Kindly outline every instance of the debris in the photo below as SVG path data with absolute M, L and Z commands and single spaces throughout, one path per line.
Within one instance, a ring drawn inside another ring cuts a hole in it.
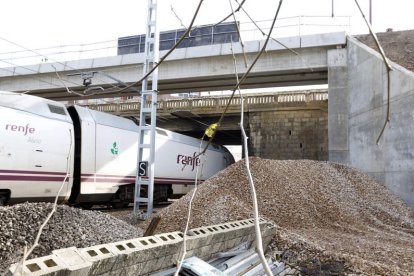
M 59 205 L 55 213 L 49 222 L 45 227 L 40 239 L 39 245 L 33 252 L 29 259 L 50 254 L 53 250 L 63 248 L 74 246 L 81 248 L 94 245 L 141 237 L 143 231 L 132 226 L 107 214 L 95 211 L 87 211 L 63 205 Z M 5 270 L 13 263 L 20 261 L 23 255 L 24 245 L 30 247 L 36 237 L 38 229 L 54 205 L 50 203 L 25 203 L 12 206 L 0 207 L 0 273 Z
M 268 160 L 257 158 L 251 158 L 251 168 L 258 196 L 260 214 L 263 218 L 272 220 L 282 228 L 272 246 L 273 252 L 287 251 L 291 261 L 296 265 L 313 270 L 311 266 L 305 266 L 306 262 L 319 262 L 319 267 L 330 263 L 327 269 L 340 270 L 352 273 L 375 274 L 403 274 L 414 273 L 414 212 L 383 186 L 364 173 L 340 164 L 307 160 Z M 201 185 L 194 199 L 190 227 L 193 228 L 252 217 L 251 199 L 243 159 L 207 180 Z M 184 231 L 185 219 L 190 193 L 157 214 L 162 218 L 156 232 Z

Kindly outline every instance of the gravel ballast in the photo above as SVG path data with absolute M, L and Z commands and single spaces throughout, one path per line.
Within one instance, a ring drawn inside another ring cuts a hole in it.
M 38 246 L 29 257 L 29 259 L 50 254 L 52 250 L 74 246 L 80 248 L 106 243 L 135 238 L 142 236 L 142 231 L 121 220 L 117 219 L 110 215 L 96 211 L 88 211 L 63 205 L 59 205 L 56 211 L 49 222 L 43 230 Z M 20 261 L 22 257 L 25 244 L 29 247 L 34 243 L 38 230 L 45 219 L 52 209 L 53 204 L 49 203 L 25 203 L 12 206 L 0 207 L 0 273 L 8 268 L 13 263 Z
M 278 252 L 290 253 L 289 261 L 294 262 L 304 268 L 306 262 L 319 263 L 326 261 L 332 262 L 331 267 L 340 267 L 339 273 L 354 273 L 368 275 L 414 275 L 414 213 L 404 203 L 385 188 L 367 175 L 349 167 L 333 163 L 304 160 L 267 160 L 256 158 L 250 158 L 251 168 L 257 192 L 260 213 L 263 218 L 272 220 L 281 228 L 272 245 L 270 254 Z M 190 228 L 198 227 L 252 217 L 250 195 L 244 161 L 242 160 L 216 175 L 200 185 L 193 203 Z M 156 232 L 184 231 L 188 204 L 191 192 L 156 215 L 162 218 Z

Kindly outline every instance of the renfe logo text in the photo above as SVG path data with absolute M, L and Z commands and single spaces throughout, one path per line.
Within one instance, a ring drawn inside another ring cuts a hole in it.
M 24 134 L 25 137 L 28 133 L 33 134 L 35 132 L 35 128 L 29 126 L 29 124 L 25 125 L 27 126 L 14 125 L 10 124 L 6 124 L 5 129 L 6 130 L 12 131 L 15 132 L 20 132 Z
M 197 152 L 194 152 L 193 156 L 178 155 L 177 157 L 177 161 L 178 165 L 180 163 L 184 165 L 189 165 L 192 167 L 192 171 L 194 171 L 194 168 L 200 164 L 200 158 L 196 157 Z

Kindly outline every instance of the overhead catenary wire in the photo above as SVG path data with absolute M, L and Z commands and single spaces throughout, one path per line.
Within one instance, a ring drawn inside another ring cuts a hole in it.
M 3 37 L 0 37 L 0 39 L 14 45 L 24 49 L 28 51 L 32 52 L 44 58 L 46 58 L 64 66 L 65 67 L 67 67 L 82 74 L 84 72 L 80 71 L 80 70 L 68 65 L 68 64 L 58 61 L 40 53 L 34 50 L 28 48 L 10 40 Z M 109 84 L 108 83 L 99 78 L 97 78 L 101 81 L 107 84 Z M 31 70 L 37 73 L 39 73 L 34 70 Z M 111 84 L 109 85 L 112 85 L 114 87 L 118 87 Z M 3 62 L 5 62 L 4 60 Z M 7 61 L 6 63 L 8 63 Z M 21 67 L 20 65 L 19 67 Z
M 44 83 L 57 87 L 61 88 L 63 86 L 58 85 L 48 81 L 43 80 L 39 78 L 29 77 L 30 79 L 38 81 Z M 0 68 L 0 70 L 8 71 L 9 72 L 14 74 L 15 75 L 20 76 L 24 76 L 23 74 L 17 73 L 15 71 L 7 69 L 8 68 Z
M 31 49 L 36 51 L 54 49 L 59 48 L 76 47 L 74 46 L 80 47 L 84 47 L 92 45 L 108 43 L 112 42 L 116 42 L 118 40 L 108 40 L 104 41 L 100 41 L 82 44 L 72 44 L 62 45 L 52 46 L 40 48 Z M 26 50 L 14 51 L 4 52 L 0 52 L 0 55 L 8 55 L 12 54 L 23 53 L 32 50 L 30 50 L 24 49 Z
M 88 88 L 85 89 L 83 94 L 76 92 L 72 90 L 69 90 L 68 86 L 66 85 L 60 75 L 58 74 L 57 69 L 52 63 L 50 67 L 54 68 L 57 78 L 53 77 L 52 78 L 56 79 L 63 84 L 63 86 L 67 91 L 69 93 L 84 97 L 87 96 L 92 96 L 100 93 L 95 92 L 86 94 L 87 91 L 88 93 Z M 31 72 L 35 73 L 39 73 L 39 72 L 35 70 L 25 66 L 15 64 L 11 62 L 0 60 L 0 62 L 6 63 L 10 65 L 14 66 L 14 68 L 23 68 Z M 62 86 L 57 85 L 50 82 L 39 79 L 33 78 L 34 77 L 29 77 L 29 78 L 45 83 L 49 84 L 56 87 L 62 87 Z M 25 76 L 27 75 L 20 74 L 7 68 L 0 68 L 2 70 L 4 70 L 20 76 Z M 83 86 L 83 84 L 77 83 L 69 80 L 65 80 L 65 81 L 75 85 L 78 86 Z M 100 79 L 101 81 L 114 87 L 118 87 L 111 84 Z M 112 78 L 105 74 L 104 73 L 108 78 Z M 32 90 L 30 90 L 25 93 L 28 93 Z
M 67 85 L 66 85 L 60 75 L 58 74 L 57 69 L 52 63 L 50 67 L 54 68 L 57 78 L 55 77 L 51 77 L 59 81 L 64 86 L 60 86 L 56 84 L 52 83 L 48 81 L 45 81 L 39 78 L 29 77 L 30 78 L 37 81 L 49 84 L 50 85 L 61 88 L 65 88 L 67 92 L 71 94 L 75 94 L 79 96 L 84 97 L 88 96 L 89 97 L 100 93 L 95 92 L 86 94 L 88 88 L 84 90 L 84 94 L 71 90 L 70 91 Z M 17 65 L 13 63 L 5 61 L 0 61 L 1 62 L 9 64 L 13 66 L 15 66 L 15 68 L 23 68 L 34 73 L 39 73 L 39 72 L 35 70 L 28 67 Z M 4 70 L 13 73 L 14 75 L 25 76 L 27 75 L 20 74 L 6 68 L 0 68 L 2 70 Z M 78 86 L 82 86 L 82 84 L 79 84 L 69 80 L 65 80 L 65 81 L 75 85 Z M 29 94 L 30 94 L 31 90 L 28 90 L 22 93 Z
M 47 52 L 47 57 L 58 55 L 68 54 L 73 53 L 80 53 L 96 51 L 103 50 L 114 49 L 118 47 L 116 46 L 112 46 L 110 47 L 104 47 L 91 49 L 79 50 L 72 50 L 48 53 Z M 36 55 L 24 56 L 15 57 L 5 58 L 0 59 L 0 61 L 7 60 L 16 60 L 23 59 L 34 58 L 39 56 L 37 53 Z M 25 52 L 27 51 L 22 51 Z M 45 55 L 46 57 L 46 54 L 44 54 Z
M 381 138 L 389 121 L 390 121 L 390 94 L 391 86 L 390 81 L 391 83 L 390 73 L 393 69 L 392 68 L 378 39 L 376 35 L 373 31 L 371 25 L 366 18 L 357 0 L 355 0 L 355 2 L 365 22 L 368 27 L 370 33 L 374 39 L 374 40 L 383 59 L 387 72 L 387 110 L 386 119 L 378 137 L 376 141 L 377 146 L 378 145 Z
M 14 68 L 22 68 L 28 71 L 35 73 L 39 73 L 39 71 L 32 69 L 28 67 L 15 64 L 11 62 L 5 61 L 0 61 L 1 62 L 14 66 Z M 22 74 L 16 73 L 16 72 L 6 68 L 0 68 L 0 69 L 8 71 L 18 75 L 25 76 Z M 73 84 L 78 86 L 82 86 L 82 84 L 79 84 L 72 81 L 67 81 Z M 48 83 L 55 86 L 59 87 L 61 86 L 56 85 L 46 81 L 43 82 Z M 41 81 L 40 78 L 39 81 Z
M 75 94 L 82 97 L 86 96 L 87 95 L 83 94 L 73 91 L 71 91 L 62 79 L 57 71 L 56 67 L 53 65 L 51 66 L 55 69 L 55 73 L 60 81 L 61 81 L 62 84 L 66 89 L 69 94 Z

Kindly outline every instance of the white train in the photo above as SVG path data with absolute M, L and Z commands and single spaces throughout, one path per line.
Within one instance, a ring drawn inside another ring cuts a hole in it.
M 0 204 L 10 204 L 28 201 L 53 201 L 68 171 L 69 176 L 60 194 L 60 201 L 75 205 L 88 206 L 99 203 L 111 203 L 118 206 L 125 205 L 133 201 L 133 190 L 136 176 L 138 127 L 134 122 L 128 119 L 92 110 L 75 105 L 67 107 L 61 103 L 33 96 L 0 91 Z M 157 129 L 156 140 L 155 173 L 155 185 L 154 200 L 164 200 L 172 194 L 184 194 L 193 186 L 197 166 L 201 166 L 199 160 L 193 160 L 199 150 L 200 140 L 162 129 Z M 207 179 L 235 161 L 226 147 L 211 145 L 207 152 L 207 160 L 201 180 Z M 190 165 L 183 166 L 186 161 Z

